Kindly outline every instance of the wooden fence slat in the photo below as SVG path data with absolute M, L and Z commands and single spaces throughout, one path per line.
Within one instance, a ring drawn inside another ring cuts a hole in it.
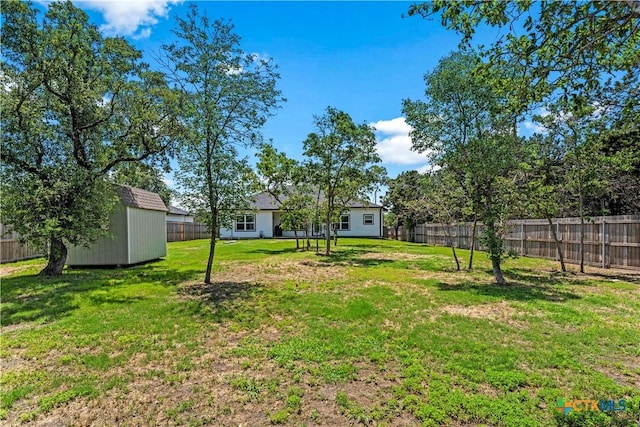
M 602 267 L 640 268 L 640 215 L 627 215 L 627 216 L 593 217 L 585 222 L 584 257 L 586 264 Z M 548 220 L 544 219 L 511 220 L 507 224 L 507 230 L 503 239 L 506 251 L 512 251 L 520 255 L 558 260 L 559 256 Z M 425 224 L 417 226 L 413 234 L 413 240 L 418 243 L 425 243 L 433 245 L 448 246 L 448 240 L 444 227 L 449 227 L 451 237 L 458 248 L 469 249 L 471 244 L 473 223 L 467 222 L 453 226 L 440 224 Z M 580 258 L 580 218 L 557 218 L 552 220 L 567 262 L 578 263 Z M 406 241 L 410 239 L 409 232 L 400 227 L 396 236 L 393 228 L 388 228 L 386 236 Z M 482 233 L 482 223 L 477 224 L 476 237 Z M 484 250 L 476 239 L 475 249 Z
M 206 224 L 194 222 L 195 223 L 181 222 L 167 222 L 167 242 L 181 241 L 185 241 L 199 239 L 205 239 L 210 237 L 209 229 Z

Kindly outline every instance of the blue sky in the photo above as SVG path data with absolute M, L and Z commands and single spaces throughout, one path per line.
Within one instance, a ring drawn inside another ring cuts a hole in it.
M 377 127 L 378 151 L 391 177 L 409 169 L 428 170 L 428 156 L 410 151 L 409 129 L 401 117 L 402 99 L 422 99 L 424 88 L 423 75 L 434 68 L 440 58 L 457 49 L 459 36 L 453 32 L 444 30 L 438 21 L 404 17 L 411 2 L 204 2 L 197 2 L 200 11 L 205 11 L 210 18 L 224 18 L 232 21 L 238 34 L 242 37 L 241 48 L 247 52 L 270 57 L 278 64 L 281 77 L 279 87 L 287 101 L 264 128 L 264 137 L 272 140 L 278 149 L 297 159 L 302 157 L 302 142 L 313 129 L 313 116 L 322 114 L 328 105 L 349 113 L 356 122 L 371 123 Z M 157 52 L 162 44 L 171 41 L 175 15 L 185 15 L 187 3 L 166 0 L 93 0 L 76 2 L 107 35 L 117 34 L 126 37 L 145 54 L 145 60 L 153 64 L 152 53 Z M 480 33 L 475 42 L 489 43 L 497 39 L 497 30 L 491 29 Z

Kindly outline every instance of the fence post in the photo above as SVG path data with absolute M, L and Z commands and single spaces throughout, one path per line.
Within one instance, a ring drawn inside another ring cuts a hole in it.
M 629 250 L 628 246 L 626 245 L 628 242 L 628 227 L 626 221 L 623 225 L 623 242 L 625 245 L 623 251 L 623 264 L 624 266 L 628 266 Z
M 606 254 L 606 234 L 605 236 L 606 228 L 606 221 L 604 217 L 602 217 L 601 230 L 601 246 L 602 268 L 606 268 L 606 264 L 605 260 Z
M 520 255 L 523 256 L 525 255 L 525 236 L 524 221 L 523 219 L 520 225 L 521 242 Z

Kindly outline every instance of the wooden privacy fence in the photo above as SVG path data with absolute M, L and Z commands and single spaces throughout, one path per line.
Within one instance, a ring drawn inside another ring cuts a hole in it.
M 206 224 L 194 222 L 193 223 L 185 222 L 167 222 L 167 242 L 184 241 L 210 238 L 210 234 L 208 226 Z
M 606 268 L 612 267 L 640 269 L 640 215 L 632 216 L 614 216 L 592 217 L 585 221 L 584 256 L 585 264 Z M 505 250 L 524 256 L 553 259 L 559 259 L 551 227 L 546 219 L 510 220 L 504 238 Z M 428 224 L 417 226 L 411 237 L 409 232 L 400 227 L 397 238 L 393 228 L 389 227 L 387 237 L 439 246 L 450 246 L 448 234 L 456 248 L 471 249 L 473 223 L 467 222 L 456 225 Z M 552 221 L 562 248 L 566 263 L 580 264 L 580 218 L 559 218 Z M 482 223 L 477 223 L 476 236 L 482 234 Z M 484 250 L 480 242 L 476 239 L 475 249 Z
M 28 244 L 24 244 L 19 241 L 20 236 L 16 233 L 9 232 L 8 228 L 4 224 L 0 223 L 0 261 L 1 263 L 21 260 L 33 258 L 41 256 L 33 246 Z
M 35 258 L 43 256 L 43 254 L 39 252 L 31 245 L 27 243 L 20 243 L 18 234 L 12 233 L 3 233 L 3 227 L 0 223 L 0 262 L 3 263 Z M 205 239 L 210 237 L 208 228 L 205 224 L 199 223 L 189 223 L 167 222 L 167 242 L 192 240 L 199 239 Z

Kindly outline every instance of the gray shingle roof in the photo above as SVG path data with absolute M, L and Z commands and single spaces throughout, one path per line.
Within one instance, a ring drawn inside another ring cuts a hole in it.
M 257 194 L 254 197 L 254 203 L 250 206 L 252 209 L 263 210 L 280 210 L 280 205 L 275 199 L 272 195 L 265 191 Z M 382 208 L 382 206 L 377 204 L 366 201 L 353 201 L 349 203 L 349 207 L 354 208 Z M 320 197 L 320 201 L 324 201 L 324 197 L 322 194 Z M 287 196 L 282 196 L 284 197 L 280 197 L 281 200 L 286 200 Z
M 133 187 L 118 185 L 116 188 L 124 204 L 129 207 L 150 210 L 162 211 L 166 212 L 168 210 L 164 203 L 158 194 L 148 191 Z
M 171 205 L 169 207 L 169 213 L 172 214 L 179 215 L 183 215 L 187 216 L 190 215 L 189 212 L 175 206 Z

